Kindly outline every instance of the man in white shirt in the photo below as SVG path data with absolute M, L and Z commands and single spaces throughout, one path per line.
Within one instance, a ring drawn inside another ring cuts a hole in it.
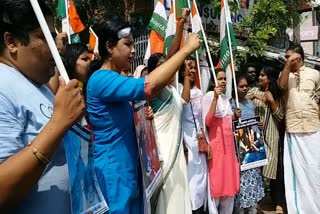
M 283 90 L 286 104 L 286 132 L 284 144 L 284 163 L 285 187 L 288 213 L 320 213 L 320 187 L 319 183 L 320 173 L 320 130 L 319 107 L 319 101 L 314 94 L 319 93 L 320 81 L 320 75 L 319 71 L 309 68 L 304 65 L 304 51 L 300 45 L 287 48 L 286 55 L 286 63 L 279 79 L 279 87 Z

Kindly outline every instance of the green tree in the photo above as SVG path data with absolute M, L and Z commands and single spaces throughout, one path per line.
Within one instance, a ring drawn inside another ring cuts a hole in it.
M 274 39 L 285 36 L 285 30 L 289 27 L 293 28 L 299 25 L 301 21 L 301 15 L 299 12 L 300 6 L 304 0 L 255 0 L 249 15 L 242 20 L 237 26 L 237 31 L 242 32 L 246 30 L 250 31 L 246 38 L 241 38 L 245 40 L 244 44 L 247 49 L 242 53 L 237 53 L 237 56 L 241 58 L 240 61 L 246 59 L 246 55 L 253 57 L 258 57 L 262 55 L 269 45 L 271 45 Z M 220 0 L 213 0 L 212 2 L 215 12 L 220 13 Z M 236 12 L 239 2 L 235 0 L 230 3 L 231 12 Z M 308 0 L 304 2 L 311 2 Z

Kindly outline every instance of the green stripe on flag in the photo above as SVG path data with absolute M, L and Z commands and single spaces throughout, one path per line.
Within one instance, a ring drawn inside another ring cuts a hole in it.
M 71 37 L 71 43 L 81 43 L 81 42 L 79 34 L 75 33 L 77 34 L 72 34 Z
M 224 70 L 226 70 L 227 67 L 230 62 L 230 58 L 231 58 L 228 44 L 228 40 L 226 36 L 225 36 L 221 42 L 220 50 L 220 54 L 221 68 Z
M 163 54 L 164 53 L 166 56 L 168 53 L 168 51 L 171 45 L 174 38 L 174 35 L 171 35 L 165 39 L 164 48 Z
M 150 28 L 154 30 L 158 33 L 164 38 L 165 38 L 165 33 L 166 35 L 165 31 L 167 27 L 167 20 L 166 20 L 158 14 L 154 13 L 151 18 L 149 25 Z
M 236 50 L 237 48 L 237 44 L 233 28 L 233 24 L 229 22 L 228 24 L 229 28 L 230 37 L 231 41 L 232 50 Z
M 198 50 L 198 54 L 201 55 L 205 49 L 205 45 L 204 42 L 202 42 L 202 43 L 199 49 Z M 202 41 L 205 41 L 204 40 L 204 36 L 202 32 L 203 31 L 198 31 L 197 33 Z
M 66 11 L 65 4 L 65 0 L 58 0 L 57 16 L 60 17 L 66 17 Z
M 225 70 L 226 70 L 227 67 L 231 60 L 231 58 L 229 46 L 228 39 L 227 35 L 228 35 L 227 27 L 226 26 L 225 31 L 224 38 L 222 39 L 220 49 L 220 54 L 221 68 Z M 232 50 L 236 50 L 237 46 L 237 45 L 233 30 L 233 26 L 232 23 L 228 23 L 230 35 Z
M 175 4 L 177 5 L 175 5 L 177 9 L 176 13 L 177 11 L 177 17 L 181 17 L 182 15 L 181 8 L 189 8 L 187 0 L 176 0 Z

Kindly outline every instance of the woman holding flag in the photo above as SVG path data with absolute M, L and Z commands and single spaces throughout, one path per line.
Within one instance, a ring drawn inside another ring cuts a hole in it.
M 133 39 L 130 26 L 126 23 L 118 19 L 113 19 L 94 27 L 94 30 L 99 38 L 99 53 L 102 58 L 91 64 L 88 74 L 88 78 L 86 82 L 86 96 L 89 116 L 89 120 L 92 126 L 95 138 L 95 151 L 94 155 L 98 180 L 105 198 L 109 206 L 109 214 L 119 213 L 143 213 L 142 203 L 141 180 L 138 157 L 137 144 L 134 129 L 133 115 L 129 101 L 136 101 L 148 99 L 157 94 L 167 85 L 183 62 L 186 57 L 200 47 L 200 40 L 199 36 L 195 34 L 191 34 L 185 46 L 169 60 L 157 68 L 150 74 L 145 77 L 137 79 L 121 76 L 119 72 L 123 69 L 130 69 L 135 52 L 133 45 Z
M 214 213 L 228 214 L 232 213 L 234 201 L 234 196 L 239 192 L 240 174 L 240 169 L 235 150 L 232 126 L 233 114 L 229 100 L 229 99 L 224 93 L 226 86 L 226 72 L 220 69 L 216 71 L 216 75 L 218 86 L 215 86 L 214 91 L 210 91 L 203 97 L 202 108 L 203 116 L 208 133 L 212 152 L 212 159 L 208 162 L 209 167 L 210 195 L 212 199 L 212 203 L 215 204 L 216 209 Z M 236 118 L 240 117 L 241 112 L 238 110 L 235 114 Z M 214 82 L 212 80 L 212 85 L 214 86 Z

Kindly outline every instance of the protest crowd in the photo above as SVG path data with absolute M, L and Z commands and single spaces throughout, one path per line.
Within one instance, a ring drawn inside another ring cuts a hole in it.
M 198 58 L 209 59 L 211 54 L 200 53 L 206 42 L 205 35 L 199 36 L 198 31 L 186 32 L 186 23 L 196 24 L 196 8 L 182 8 L 175 23 L 175 30 L 169 47 L 160 42 L 155 30 L 151 32 L 145 63 L 136 67 L 134 74 L 130 72 L 135 53 L 134 40 L 129 23 L 119 18 L 114 18 L 92 27 L 98 41 L 96 48 L 79 42 L 68 44 L 68 33 L 55 30 L 53 13 L 43 0 L 0 0 L 0 189 L 0 213 L 81 213 L 136 214 L 145 213 L 168 214 L 247 214 L 262 213 L 261 202 L 265 196 L 270 196 L 275 208 L 275 213 L 304 214 L 320 214 L 320 145 L 320 72 L 304 65 L 304 49 L 298 43 L 286 49 L 284 66 L 281 70 L 271 64 L 260 69 L 254 64 L 237 65 L 237 72 L 229 60 L 225 68 L 223 60 L 219 66 L 207 64 L 207 69 L 200 69 Z M 36 8 L 31 2 L 37 2 L 54 41 L 53 47 L 58 51 L 70 81 L 64 79 L 42 25 Z M 89 132 L 88 144 L 84 144 L 82 134 Z M 155 9 L 162 5 L 160 0 Z

